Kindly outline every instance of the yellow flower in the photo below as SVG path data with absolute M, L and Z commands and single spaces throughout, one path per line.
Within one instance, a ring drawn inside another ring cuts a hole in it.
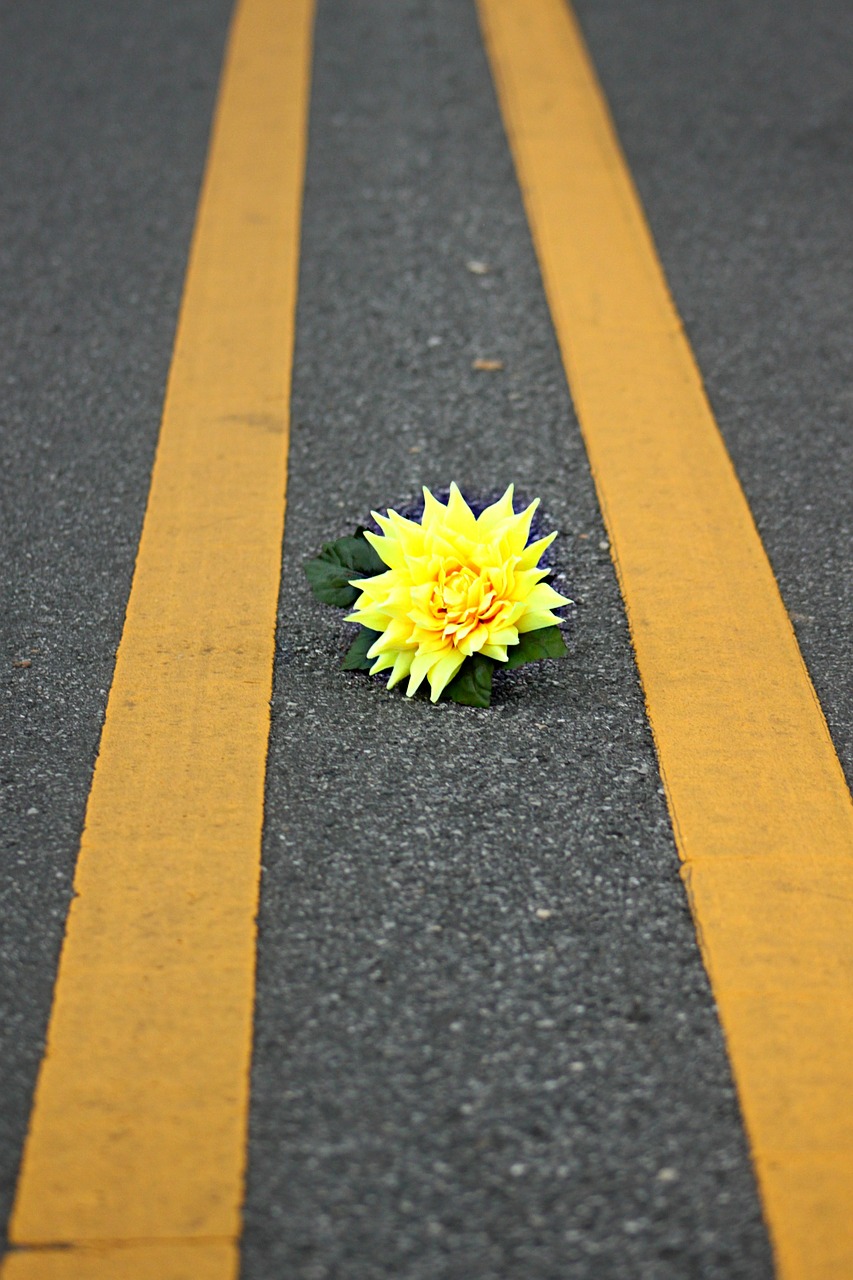
M 407 696 L 412 696 L 426 677 L 435 703 L 446 685 L 455 677 L 466 657 L 478 654 L 505 663 L 508 647 L 518 643 L 520 634 L 558 623 L 551 609 L 570 602 L 543 581 L 549 570 L 537 567 L 540 557 L 554 539 L 555 533 L 526 545 L 538 499 L 520 514 L 513 513 L 513 485 L 500 500 L 476 517 L 454 483 L 446 506 L 424 488 L 425 508 L 420 525 L 389 510 L 387 517 L 372 513 L 383 535 L 365 534 L 388 569 L 376 576 L 351 582 L 362 591 L 348 619 L 381 634 L 368 651 L 367 658 L 376 658 L 370 674 L 390 669 L 389 688 L 408 676 Z

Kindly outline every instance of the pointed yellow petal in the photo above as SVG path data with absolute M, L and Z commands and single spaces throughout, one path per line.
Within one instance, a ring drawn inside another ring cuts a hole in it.
M 517 631 L 522 634 L 533 630 L 559 625 L 560 619 L 548 610 L 528 612 L 517 623 Z
M 514 485 L 510 484 L 503 496 L 496 502 L 484 510 L 477 520 L 478 527 L 482 534 L 488 533 L 498 525 L 513 517 L 513 503 Z
M 539 505 L 538 497 L 522 512 L 521 512 L 507 528 L 506 534 L 512 554 L 518 556 L 522 555 L 528 540 L 531 522 L 534 514 Z
M 391 689 L 401 680 L 409 674 L 414 657 L 414 651 L 402 651 L 397 654 L 393 665 L 393 669 L 387 683 L 387 688 Z
M 545 608 L 555 608 L 570 603 L 569 599 L 559 593 L 546 582 L 541 582 L 531 591 L 527 599 L 528 606 L 536 611 Z
M 382 632 L 387 624 L 388 619 L 386 615 L 368 610 L 358 610 L 345 616 L 344 621 L 358 623 L 371 631 Z
M 477 540 L 476 520 L 470 508 L 455 483 L 450 485 L 450 494 L 447 509 L 447 523 L 451 530 L 469 539 Z
M 519 633 L 518 629 L 513 626 L 491 631 L 489 639 L 490 645 L 495 645 L 504 647 L 518 643 Z
M 368 672 L 372 675 L 379 673 L 395 665 L 396 658 L 395 654 L 383 653 L 376 660 Z
M 425 529 L 429 528 L 444 521 L 447 511 L 446 506 L 436 499 L 424 485 L 423 492 L 425 506 L 422 524 Z
M 409 698 L 416 692 L 430 668 L 436 660 L 434 654 L 418 652 L 414 657 L 411 666 L 406 694 Z
M 518 567 L 521 571 L 535 568 L 544 551 L 551 545 L 557 536 L 556 531 L 531 543 L 522 552 Z
M 391 569 L 399 569 L 404 563 L 404 556 L 397 540 L 392 537 L 385 537 L 375 534 L 370 531 L 365 531 L 364 537 L 374 548 L 382 560 Z
M 434 664 L 427 673 L 431 691 L 430 698 L 433 703 L 437 701 L 442 691 L 458 672 L 464 660 L 463 655 L 453 650 Z

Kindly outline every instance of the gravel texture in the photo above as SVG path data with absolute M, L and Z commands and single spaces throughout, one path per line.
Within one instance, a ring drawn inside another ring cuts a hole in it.
M 320 0 L 305 213 L 287 522 L 268 785 L 243 1280 L 717 1280 L 765 1280 L 773 1270 L 722 1040 L 689 918 L 619 596 L 471 6 L 458 0 Z M 132 572 L 227 18 L 226 0 L 43 1 L 24 7 L 0 0 L 0 512 L 3 662 L 0 901 L 0 1213 L 8 1213 L 43 1038 L 87 791 Z M 839 0 L 697 7 L 688 0 L 580 0 L 578 7 L 675 294 L 847 770 L 853 769 L 853 708 L 846 656 L 851 650 L 849 310 L 850 8 Z M 472 493 L 492 493 L 513 479 L 524 496 L 542 496 L 542 525 L 559 529 L 555 567 L 575 605 L 568 617 L 569 661 L 538 664 L 499 680 L 490 711 L 411 701 L 339 666 L 349 635 L 339 613 L 311 599 L 302 561 L 380 507 L 413 503 L 423 482 L 440 490 L 454 479 Z

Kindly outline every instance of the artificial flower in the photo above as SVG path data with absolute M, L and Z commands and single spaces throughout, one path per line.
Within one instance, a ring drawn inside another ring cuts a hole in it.
M 387 516 L 372 513 L 382 534 L 364 534 L 387 569 L 372 576 L 348 580 L 360 593 L 347 619 L 379 634 L 367 652 L 371 673 L 390 670 L 389 689 L 407 677 L 406 695 L 412 696 L 426 678 L 433 703 L 459 672 L 466 659 L 478 656 L 506 664 L 511 650 L 526 633 L 555 626 L 560 620 L 552 610 L 571 602 L 544 581 L 549 571 L 539 566 L 541 556 L 557 535 L 553 533 L 527 544 L 538 499 L 518 514 L 513 511 L 513 485 L 509 486 L 503 497 L 476 517 L 455 484 L 445 505 L 424 488 L 425 509 L 420 524 L 389 509 Z

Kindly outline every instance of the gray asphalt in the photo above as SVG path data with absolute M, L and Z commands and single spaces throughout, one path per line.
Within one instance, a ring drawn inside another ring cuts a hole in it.
M 243 1280 L 528 1280 L 771 1276 L 772 1266 L 720 1032 L 689 919 L 619 597 L 471 7 L 460 0 L 320 0 L 305 209 L 289 490 L 264 852 Z M 42 0 L 25 8 L 0 0 L 0 397 L 4 688 L 0 976 L 0 1213 L 8 1213 L 41 1048 L 91 770 L 133 565 L 227 17 L 227 3 Z M 853 702 L 847 670 L 851 638 L 849 240 L 851 10 L 840 0 L 695 7 L 687 0 L 584 0 L 577 6 L 715 408 L 773 563 L 849 778 L 853 769 Z M 369 514 L 454 480 L 476 493 L 515 483 L 542 500 L 545 524 L 560 529 L 555 562 L 573 599 L 569 662 L 532 667 L 502 681 L 491 711 L 412 703 L 338 667 L 346 641 L 339 614 L 312 601 L 301 572 L 304 558 Z M 502 359 L 502 373 L 472 372 L 475 357 Z

